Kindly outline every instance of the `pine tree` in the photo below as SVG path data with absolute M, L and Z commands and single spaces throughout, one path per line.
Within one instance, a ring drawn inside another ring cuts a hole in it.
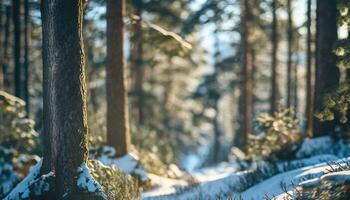
M 141 125 L 145 124 L 144 123 L 145 112 L 144 109 L 144 91 L 143 86 L 145 71 L 144 67 L 143 48 L 143 32 L 142 23 L 143 7 L 142 0 L 136 0 L 134 3 L 135 8 L 137 17 L 136 21 L 134 25 L 134 43 L 133 56 L 132 54 L 133 59 L 132 60 L 134 65 L 135 77 L 134 84 L 134 88 L 137 98 L 136 102 L 137 114 L 138 123 Z
M 30 34 L 30 30 L 29 13 L 29 0 L 24 0 L 24 84 L 23 82 L 24 90 L 24 96 L 23 96 L 26 103 L 26 111 L 28 117 L 29 115 L 29 110 L 30 106 L 29 97 L 29 50 Z
M 272 25 L 272 32 L 271 36 L 272 46 L 272 60 L 271 79 L 271 88 L 270 107 L 270 112 L 273 113 L 275 112 L 277 108 L 278 88 L 278 61 L 277 57 L 278 47 L 278 30 L 277 32 L 278 27 L 277 16 L 276 12 L 278 0 L 273 0 L 272 3 L 272 14 L 273 18 Z
M 0 90 L 3 90 L 4 88 L 4 77 L 3 68 L 4 62 L 4 58 L 2 53 L 3 49 L 2 43 L 4 26 L 3 17 L 3 5 L 1 1 L 0 6 Z
M 251 6 L 248 0 L 243 0 L 242 5 L 242 12 L 241 31 L 242 53 L 242 76 L 243 82 L 242 80 L 243 111 L 242 116 L 243 114 L 242 134 L 240 140 L 241 147 L 245 148 L 248 136 L 251 132 L 252 126 L 252 79 L 251 81 L 252 75 L 252 69 L 251 44 L 251 38 L 249 30 L 249 26 L 252 15 L 251 10 Z
M 4 89 L 8 89 L 10 80 L 9 81 L 8 72 L 9 59 L 9 55 L 8 51 L 9 49 L 10 31 L 11 13 L 11 8 L 10 6 L 6 6 L 5 9 L 5 14 L 6 12 L 5 18 L 6 16 L 4 27 L 4 32 L 3 51 L 3 59 L 2 66 L 1 66 L 4 78 Z
M 128 103 L 126 94 L 126 90 L 124 78 L 125 75 L 124 70 L 123 37 L 123 17 L 124 1 L 122 0 L 117 1 L 113 0 L 107 0 L 107 56 L 106 75 L 107 73 L 106 81 L 107 103 L 107 143 L 116 149 L 116 155 L 121 156 L 126 154 L 128 150 L 129 136 L 128 111 Z
M 21 55 L 21 30 L 22 24 L 20 18 L 20 7 L 21 5 L 20 0 L 12 0 L 12 7 L 13 11 L 12 13 L 13 17 L 14 31 L 14 45 L 13 49 L 14 53 L 14 62 L 15 66 L 14 73 L 14 81 L 15 87 L 14 92 L 17 97 L 23 98 L 22 77 Z
M 287 39 L 288 48 L 287 57 L 287 100 L 287 108 L 290 108 L 292 104 L 292 63 L 292 54 L 293 34 L 293 30 L 292 11 L 292 4 L 291 0 L 287 0 L 287 14 L 288 12 Z
M 55 197 L 59 198 L 63 197 L 67 199 L 104 199 L 87 193 L 81 193 L 81 189 L 77 186 L 78 172 L 78 168 L 86 163 L 88 157 L 87 136 L 87 127 L 85 73 L 85 63 L 82 33 L 82 28 L 84 4 L 82 0 L 42 0 L 42 7 L 43 37 L 43 82 L 44 95 L 43 99 L 44 105 L 44 158 L 43 162 L 42 173 L 46 173 L 52 170 L 55 174 Z
M 312 41 L 311 28 L 312 24 L 311 11 L 312 2 L 313 1 L 309 0 L 307 2 L 307 21 L 306 25 L 307 29 L 307 39 L 306 43 L 307 51 L 306 49 L 307 63 L 306 86 L 306 112 L 305 110 L 306 116 L 306 131 L 305 131 L 307 136 L 311 136 L 313 131 L 312 132 L 313 122 L 313 97 L 314 93 L 313 82 L 312 83 L 313 78 L 312 74 L 313 70 L 312 59 L 312 48 L 311 50 Z
M 328 93 L 324 96 L 323 106 L 323 110 L 321 112 L 317 112 L 316 115 L 322 122 L 327 121 L 333 121 L 335 122 L 340 121 L 342 127 L 345 133 L 345 139 L 349 142 L 350 127 L 348 122 L 350 115 L 350 83 L 348 79 L 343 80 L 338 88 Z M 350 61 L 349 57 L 350 51 L 350 38 L 348 34 L 347 38 L 342 39 L 338 40 L 335 44 L 334 50 L 334 54 L 338 57 L 337 63 L 337 67 L 341 69 L 346 70 L 350 68 Z M 349 23 L 350 15 L 349 11 L 350 7 L 350 2 L 347 0 L 343 0 L 338 3 L 338 10 L 340 14 L 338 21 L 338 26 L 349 27 Z
M 323 100 L 326 93 L 336 89 L 338 87 L 339 79 L 339 71 L 336 67 L 336 56 L 332 53 L 333 49 L 333 46 L 337 40 L 337 12 L 336 3 L 332 0 L 317 0 L 317 22 L 316 45 L 316 68 L 315 85 L 314 108 L 316 110 L 320 110 L 323 104 Z M 313 137 L 321 136 L 329 134 L 333 132 L 338 123 L 334 119 L 333 121 L 321 122 L 318 118 L 314 118 L 313 125 Z

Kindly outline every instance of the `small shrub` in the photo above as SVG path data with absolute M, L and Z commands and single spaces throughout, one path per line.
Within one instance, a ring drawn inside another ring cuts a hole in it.
M 301 137 L 299 127 L 299 123 L 291 109 L 283 109 L 275 112 L 273 116 L 266 113 L 262 114 L 256 118 L 257 125 L 258 135 L 250 135 L 249 137 L 247 151 L 248 158 L 254 160 L 266 160 L 272 162 L 282 160 L 289 160 L 295 158 L 296 151 L 297 151 L 301 144 Z
M 12 148 L 17 150 L 22 153 L 27 153 L 31 152 L 38 143 L 38 133 L 34 129 L 35 124 L 33 120 L 26 118 L 25 107 L 24 101 L 3 91 L 0 91 L 0 137 L 0 141 L 1 145 L 7 148 Z
M 32 154 L 38 146 L 38 134 L 34 129 L 35 124 L 33 120 L 26 118 L 25 105 L 24 101 L 3 91 L 0 91 L 0 198 L 3 198 L 15 185 L 19 181 L 27 175 L 30 167 L 38 161 L 38 157 Z
M 90 170 L 93 177 L 103 188 L 109 199 L 138 199 L 140 193 L 139 192 L 138 183 L 136 179 L 129 175 L 126 175 L 122 172 L 116 169 L 114 166 L 110 167 L 104 165 L 100 162 L 96 160 L 89 160 L 87 164 Z
M 314 187 L 306 188 L 297 188 L 294 192 L 293 198 L 297 200 L 321 199 L 324 200 L 346 200 L 350 199 L 350 182 L 336 183 L 329 181 L 322 181 L 320 185 Z

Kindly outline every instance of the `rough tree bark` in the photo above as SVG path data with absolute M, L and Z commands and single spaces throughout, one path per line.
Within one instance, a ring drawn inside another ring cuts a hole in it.
M 317 24 L 316 47 L 316 68 L 315 87 L 314 110 L 320 110 L 323 105 L 323 98 L 326 93 L 336 89 L 339 83 L 339 71 L 336 65 L 336 57 L 332 52 L 334 43 L 337 41 L 337 12 L 336 3 L 332 0 L 317 0 Z M 313 127 L 313 137 L 328 135 L 334 130 L 337 125 L 336 119 L 332 121 L 326 122 L 319 122 L 321 121 L 314 116 Z
M 22 79 L 22 70 L 20 58 L 21 58 L 21 30 L 20 9 L 20 0 L 12 0 L 12 7 L 13 11 L 12 13 L 13 17 L 14 31 L 14 45 L 13 49 L 14 53 L 14 65 L 15 63 L 14 75 L 15 83 L 14 88 L 14 92 L 17 97 L 23 98 Z
M 125 83 L 124 78 L 124 65 L 123 42 L 123 18 L 124 0 L 107 0 L 107 54 L 106 77 L 107 107 L 107 143 L 116 149 L 116 156 L 124 156 L 128 152 L 129 140 L 128 108 L 128 107 Z
M 43 28 L 43 76 L 44 81 L 43 86 L 44 100 L 44 156 L 43 171 L 54 171 L 56 176 L 55 181 L 56 198 L 77 199 L 94 199 L 91 197 L 82 197 L 80 191 L 77 186 L 77 169 L 82 163 L 86 162 L 88 154 L 87 143 L 87 126 L 85 74 L 85 63 L 82 36 L 83 8 L 83 0 L 43 0 L 41 5 Z
M 272 32 L 271 36 L 272 46 L 272 55 L 271 53 L 272 59 L 271 79 L 271 88 L 270 107 L 270 112 L 273 113 L 275 112 L 277 108 L 278 82 L 278 62 L 277 58 L 278 46 L 278 35 L 277 31 L 278 25 L 276 12 L 277 6 L 277 0 L 273 0 L 272 3 L 272 14 L 273 18 L 272 25 Z
M 312 1 L 308 0 L 307 3 L 307 45 L 306 43 L 307 50 L 306 55 L 307 53 L 307 65 L 306 86 L 306 112 L 305 110 L 306 116 L 306 126 L 305 135 L 309 136 L 310 137 L 312 136 L 313 122 L 313 98 L 314 92 L 313 79 L 312 72 L 313 74 L 312 57 L 312 42 L 311 27 L 312 23 L 311 12 Z

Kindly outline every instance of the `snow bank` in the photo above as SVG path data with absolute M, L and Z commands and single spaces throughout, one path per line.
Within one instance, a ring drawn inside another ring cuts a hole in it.
M 345 144 L 340 140 L 336 142 L 331 138 L 329 136 L 325 136 L 325 137 L 312 138 L 312 139 L 307 138 L 304 140 L 300 149 L 296 154 L 297 158 L 303 158 L 310 157 L 315 155 L 328 154 L 332 154 L 337 155 L 342 157 L 346 157 L 350 155 L 350 150 L 349 145 Z
M 333 140 L 330 137 L 326 136 L 328 137 L 323 137 L 313 138 L 311 139 L 307 138 L 304 140 L 300 149 L 297 153 L 296 155 L 298 158 L 302 158 L 309 157 L 316 154 L 317 153 L 324 153 L 329 152 L 334 144 Z
M 243 199 L 256 200 L 266 199 L 266 196 L 271 197 L 278 196 L 278 199 L 282 199 L 286 196 L 285 191 L 291 191 L 301 184 L 308 186 L 316 184 L 320 179 L 328 177 L 323 175 L 331 168 L 327 162 L 323 162 L 325 163 L 316 164 L 282 173 L 272 177 L 246 190 L 241 194 Z M 350 161 L 350 157 L 345 159 L 339 160 L 334 161 L 339 162 Z M 331 166 L 335 168 L 339 165 L 335 164 Z

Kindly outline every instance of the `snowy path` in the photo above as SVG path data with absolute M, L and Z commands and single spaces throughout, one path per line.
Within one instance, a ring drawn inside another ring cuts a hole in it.
M 294 188 L 299 182 L 307 178 L 321 176 L 323 171 L 327 168 L 327 162 L 337 160 L 337 157 L 330 155 L 323 155 L 292 162 L 292 164 L 299 164 L 298 168 L 284 173 L 278 174 L 246 190 L 242 193 L 239 193 L 242 181 L 252 171 L 236 172 L 235 167 L 228 164 L 222 164 L 216 167 L 203 169 L 192 174 L 199 182 L 198 184 L 190 185 L 182 180 L 175 180 L 156 177 L 151 178 L 159 186 L 151 191 L 148 191 L 142 194 L 142 199 L 164 199 L 169 200 L 174 199 L 178 200 L 187 199 L 217 199 L 217 197 L 242 196 L 244 200 L 259 199 L 257 200 L 263 199 L 267 195 L 271 197 L 281 195 L 283 191 L 281 184 L 285 185 L 287 190 Z M 284 164 L 280 164 L 279 168 L 283 168 Z

